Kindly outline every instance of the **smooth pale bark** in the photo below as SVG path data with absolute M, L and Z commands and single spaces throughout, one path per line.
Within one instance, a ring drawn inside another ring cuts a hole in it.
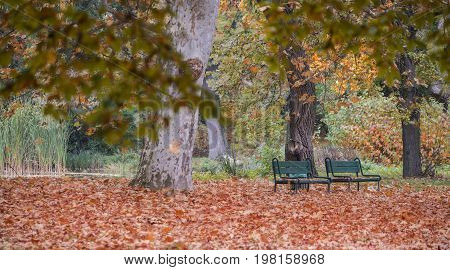
M 306 60 L 306 53 L 304 49 L 298 46 L 291 46 L 284 51 L 288 58 L 289 64 L 286 71 L 290 88 L 287 104 L 289 115 L 289 119 L 287 125 L 287 132 L 285 150 L 285 156 L 286 160 L 302 160 L 311 159 L 313 166 L 313 172 L 317 173 L 314 161 L 313 138 L 316 115 L 315 96 L 315 84 L 310 79 L 305 77 L 305 72 L 309 71 L 309 66 Z M 300 84 L 296 82 L 303 82 Z
M 219 122 L 218 118 L 209 118 L 205 120 L 208 132 L 208 140 L 209 152 L 208 157 L 211 159 L 216 159 L 222 157 L 227 154 L 227 143 L 225 135 L 225 131 Z M 217 107 L 220 108 L 220 101 L 219 97 L 212 88 L 208 85 L 207 80 L 209 78 L 205 78 L 203 85 L 204 89 L 206 89 L 215 100 L 214 100 Z M 213 66 L 212 68 L 208 68 L 208 71 L 212 70 L 213 71 L 217 69 L 217 66 Z
M 188 190 L 193 188 L 192 179 L 192 158 L 195 135 L 198 123 L 198 110 L 191 110 L 187 108 L 183 108 L 177 113 L 170 112 L 171 120 L 168 128 L 159 130 L 157 142 L 153 142 L 149 140 L 145 140 L 137 175 L 129 185 L 146 187 L 156 190 L 166 188 L 172 188 L 176 190 Z M 205 71 L 211 50 L 219 4 L 219 0 L 176 0 L 169 3 L 174 15 L 171 19 L 169 25 L 169 31 L 173 37 L 174 45 L 186 60 L 193 59 L 197 68 L 201 68 L 198 78 L 197 83 L 201 85 L 204 78 Z M 176 93 L 176 89 L 172 89 L 172 93 Z
M 450 96 L 450 92 L 448 86 L 447 87 L 443 86 L 446 84 L 442 81 L 436 81 L 434 82 L 429 85 L 428 90 L 430 92 L 431 96 L 435 98 L 438 102 L 442 103 L 444 107 L 444 111 L 447 112 L 448 110 L 448 101 Z
M 224 135 L 225 133 L 219 122 L 217 118 L 211 118 L 206 120 L 206 124 L 208 129 L 208 133 L 209 151 L 208 157 L 211 159 L 216 159 L 224 156 L 227 155 L 227 146 Z
M 402 121 L 403 164 L 403 177 L 418 177 L 422 176 L 422 163 L 420 149 L 421 145 L 420 138 L 420 116 L 419 103 L 417 93 L 418 89 L 415 80 L 415 75 L 416 75 L 414 62 L 405 52 L 397 57 L 396 62 L 397 67 L 401 75 L 401 79 L 400 94 L 402 98 L 402 102 L 398 105 L 408 113 L 407 118 Z

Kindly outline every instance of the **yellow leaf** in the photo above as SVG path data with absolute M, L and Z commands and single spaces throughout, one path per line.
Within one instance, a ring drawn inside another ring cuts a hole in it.
M 294 88 L 297 88 L 305 84 L 305 81 L 303 80 L 297 80 L 293 85 Z
M 90 128 L 84 133 L 89 136 L 90 136 L 94 134 L 95 132 L 95 128 Z
M 177 141 L 175 141 L 169 144 L 169 151 L 174 154 L 178 154 L 180 150 L 180 143 Z

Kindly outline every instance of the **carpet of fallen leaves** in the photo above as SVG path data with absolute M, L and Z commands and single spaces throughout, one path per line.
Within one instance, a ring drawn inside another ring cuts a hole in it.
M 449 208 L 450 188 L 429 188 L 419 191 L 407 187 L 399 188 L 382 188 L 381 193 L 366 187 L 361 191 L 347 191 L 344 185 L 335 185 L 329 195 L 323 187 L 314 186 L 310 192 L 302 191 L 294 195 L 285 187 L 276 193 L 272 192 L 273 185 L 267 180 L 236 180 L 196 182 L 194 191 L 185 193 L 154 192 L 144 189 L 127 187 L 128 179 L 30 179 L 0 180 L 0 249 L 446 249 L 450 249 Z

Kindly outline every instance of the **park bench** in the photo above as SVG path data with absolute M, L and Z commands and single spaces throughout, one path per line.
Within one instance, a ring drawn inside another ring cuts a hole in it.
M 291 184 L 296 193 L 299 188 L 305 188 L 309 191 L 309 184 L 326 184 L 328 193 L 330 190 L 330 186 L 331 182 L 330 178 L 326 177 L 321 177 L 313 175 L 312 170 L 312 163 L 310 159 L 303 161 L 279 161 L 276 157 L 272 161 L 272 165 L 274 176 L 274 192 L 276 192 L 276 188 L 278 184 Z
M 332 183 L 340 182 L 347 183 L 350 190 L 350 183 L 355 182 L 357 183 L 357 189 L 359 192 L 360 186 L 360 182 L 377 182 L 378 184 L 377 190 L 380 191 L 380 186 L 381 176 L 377 175 L 368 175 L 364 174 L 362 168 L 360 159 L 356 158 L 352 161 L 341 161 L 331 160 L 330 158 L 326 158 L 325 161 L 327 176 L 330 177 Z M 352 175 L 345 175 L 350 174 Z

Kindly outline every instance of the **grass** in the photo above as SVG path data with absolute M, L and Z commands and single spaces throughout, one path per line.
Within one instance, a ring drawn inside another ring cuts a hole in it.
M 97 172 L 108 174 L 114 174 L 126 177 L 132 177 L 137 169 L 139 161 L 139 156 L 137 152 L 120 153 L 113 155 L 108 155 L 92 152 L 83 152 L 77 155 L 69 154 L 67 160 L 67 167 L 70 171 L 77 172 Z M 204 158 L 193 158 L 193 179 L 201 181 L 210 181 L 225 180 L 234 177 L 249 179 L 259 179 L 264 178 L 272 180 L 271 171 L 267 173 L 263 163 L 250 158 L 239 161 L 236 175 L 231 174 L 225 170 L 221 161 Z M 383 177 L 382 184 L 386 186 L 410 185 L 419 188 L 431 186 L 450 186 L 450 165 L 442 166 L 437 169 L 437 176 L 433 178 L 424 178 L 402 179 L 402 167 L 389 167 L 367 161 L 363 161 L 363 169 L 366 174 L 378 174 Z M 319 175 L 326 176 L 325 168 L 318 167 Z
M 409 178 L 403 178 L 402 173 L 402 167 L 399 166 L 395 167 L 388 167 L 381 165 L 368 162 L 365 162 L 365 166 L 363 162 L 363 171 L 369 174 L 378 174 L 383 177 L 383 181 L 385 185 L 390 185 L 394 186 L 403 185 L 408 185 L 419 189 L 424 187 L 437 186 L 441 186 L 450 187 L 450 166 L 448 165 L 441 166 L 437 168 L 435 177 Z
M 114 155 L 107 155 L 100 153 L 87 151 L 76 154 L 69 154 L 67 160 L 67 169 L 72 172 L 98 173 L 113 174 L 120 176 L 127 177 L 132 177 L 136 173 L 139 161 L 139 154 L 131 151 L 126 153 L 118 153 Z
M 364 172 L 368 174 L 377 174 L 382 176 L 382 185 L 387 186 L 398 186 L 407 185 L 419 189 L 427 187 L 450 187 L 450 165 L 446 165 L 438 167 L 436 177 L 418 178 L 414 178 L 404 179 L 402 176 L 402 168 L 399 166 L 395 166 L 389 167 L 368 161 L 362 161 Z M 225 180 L 230 178 L 233 176 L 226 172 L 221 168 L 220 161 L 216 161 L 205 158 L 194 158 L 193 163 L 193 178 L 196 180 L 206 181 L 204 180 Z M 272 180 L 271 174 L 262 174 L 263 169 L 245 165 L 251 162 L 247 161 L 244 161 L 244 165 L 238 170 L 238 174 L 234 177 L 249 179 L 254 179 L 265 178 L 269 180 Z M 320 176 L 326 176 L 325 168 L 319 167 L 318 172 Z
M 0 121 L 0 174 L 5 176 L 26 175 L 61 175 L 65 172 L 68 132 L 67 125 L 61 124 L 49 117 L 43 115 L 39 108 L 26 104 L 18 108 L 13 115 L 4 117 Z

